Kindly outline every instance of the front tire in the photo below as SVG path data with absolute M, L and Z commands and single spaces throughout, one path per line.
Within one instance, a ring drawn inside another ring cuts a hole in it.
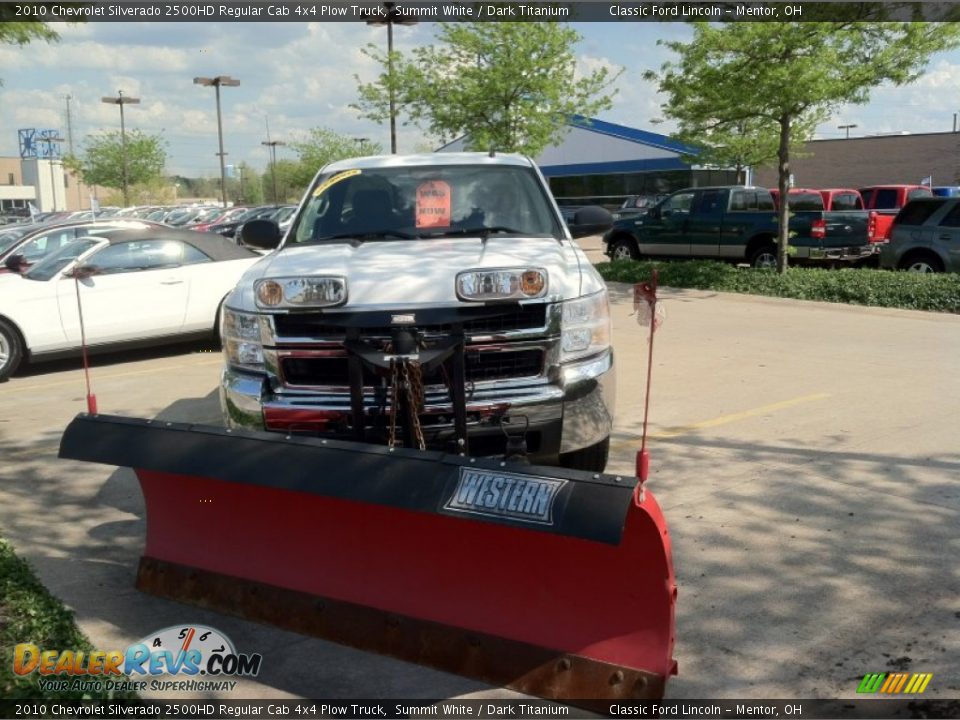
M 611 242 L 610 255 L 612 261 L 635 260 L 640 260 L 640 254 L 635 243 L 630 238 L 624 237 L 618 237 Z
M 6 321 L 0 319 L 0 382 L 6 381 L 12 373 L 16 371 L 23 359 L 24 353 L 23 343 L 16 329 Z
M 609 455 L 610 438 L 608 437 L 598 443 L 580 450 L 560 455 L 560 466 L 567 468 L 597 473 L 605 471 Z
M 775 245 L 771 244 L 764 244 L 753 250 L 748 259 L 750 266 L 756 269 L 776 269 L 777 265 L 777 249 Z

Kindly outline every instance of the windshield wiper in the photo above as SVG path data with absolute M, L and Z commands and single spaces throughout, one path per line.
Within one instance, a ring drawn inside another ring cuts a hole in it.
M 422 235 L 419 237 L 440 237 L 462 235 L 477 235 L 485 240 L 492 234 L 511 234 L 515 235 L 524 234 L 524 231 L 504 226 L 480 226 L 482 227 L 453 229 L 438 232 L 434 234 Z
M 340 233 L 311 239 L 309 242 L 318 242 L 342 239 L 352 239 L 360 241 L 364 240 L 393 237 L 403 239 L 416 239 L 418 236 L 400 231 L 392 230 L 380 230 L 380 231 L 353 233 Z

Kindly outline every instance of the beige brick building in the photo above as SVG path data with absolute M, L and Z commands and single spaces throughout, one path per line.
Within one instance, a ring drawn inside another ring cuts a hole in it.
M 52 178 L 47 175 L 52 170 L 47 160 L 40 161 L 40 178 L 42 185 L 38 188 L 32 184 L 25 184 L 24 173 L 24 162 L 18 157 L 0 157 L 0 214 L 15 208 L 25 208 L 30 201 L 39 209 L 49 210 L 52 200 L 56 200 L 56 209 L 72 211 L 90 209 L 90 196 L 100 199 L 111 191 L 105 188 L 85 186 L 72 172 L 65 170 L 59 161 L 53 161 Z M 51 182 L 54 188 L 53 197 L 50 192 Z M 63 187 L 58 186 L 62 179 Z
M 924 178 L 931 177 L 933 186 L 960 186 L 960 133 L 949 132 L 911 135 L 898 135 L 813 141 L 806 144 L 803 157 L 790 162 L 795 187 L 830 188 L 857 188 L 880 184 L 919 184 Z M 777 179 L 776 166 L 756 169 L 753 180 L 754 184 L 764 187 L 776 187 Z

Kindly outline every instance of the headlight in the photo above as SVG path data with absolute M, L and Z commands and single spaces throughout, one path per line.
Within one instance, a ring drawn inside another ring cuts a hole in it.
M 608 348 L 610 344 L 610 319 L 608 295 L 606 289 L 599 292 L 576 300 L 564 302 L 562 306 L 561 361 L 568 361 L 596 354 Z
M 472 270 L 459 273 L 456 279 L 456 289 L 459 299 L 470 301 L 505 300 L 524 300 L 538 298 L 545 295 L 547 288 L 547 274 L 545 270 L 537 268 L 517 268 L 513 269 Z
M 221 331 L 224 355 L 228 364 L 243 369 L 262 372 L 264 368 L 261 335 L 258 315 L 254 314 L 237 312 L 224 307 L 222 311 Z
M 344 304 L 347 299 L 347 290 L 345 278 L 334 276 L 316 277 L 279 278 L 260 280 L 255 285 L 255 295 L 258 306 L 267 308 L 290 307 L 330 307 Z

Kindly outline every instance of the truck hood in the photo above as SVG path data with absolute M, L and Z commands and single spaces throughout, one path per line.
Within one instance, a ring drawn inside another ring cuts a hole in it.
M 579 247 L 568 240 L 561 241 L 551 238 L 490 237 L 485 243 L 478 238 L 447 238 L 424 240 L 367 241 L 359 244 L 340 242 L 286 247 L 265 257 L 246 273 L 227 304 L 237 309 L 255 311 L 253 285 L 258 279 L 333 275 L 347 278 L 348 307 L 352 309 L 377 308 L 414 308 L 420 306 L 449 306 L 465 304 L 456 297 L 455 284 L 457 273 L 472 269 L 515 268 L 535 267 L 546 270 L 548 277 L 547 300 L 555 301 L 573 298 L 601 289 L 603 282 Z

